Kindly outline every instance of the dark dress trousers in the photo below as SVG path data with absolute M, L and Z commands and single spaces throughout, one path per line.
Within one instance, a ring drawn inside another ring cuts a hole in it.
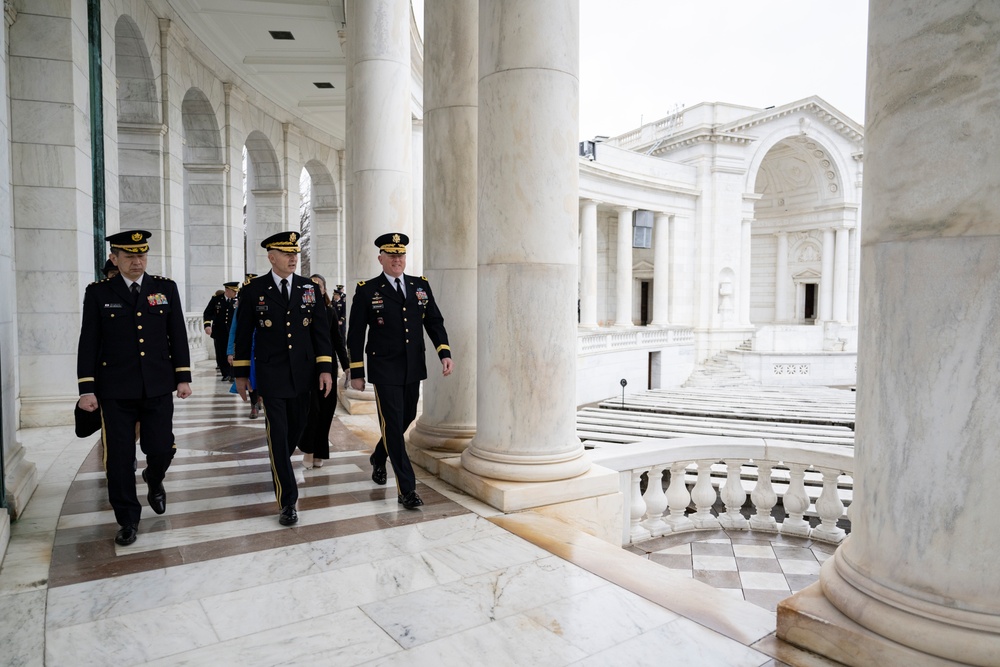
M 213 297 L 204 313 L 205 324 L 212 327 L 212 336 L 217 364 L 219 370 L 223 377 L 229 377 L 233 374 L 228 361 L 227 351 L 229 330 L 234 317 L 235 299 L 227 299 L 224 294 Z
M 406 294 L 404 299 L 382 273 L 371 280 L 359 282 L 351 305 L 348 332 L 348 345 L 352 378 L 367 378 L 374 386 L 382 436 L 373 454 L 374 462 L 391 461 L 397 482 L 398 493 L 404 495 L 415 489 L 415 476 L 405 449 L 404 434 L 416 415 L 420 381 L 426 378 L 424 329 L 430 338 L 440 359 L 452 357 L 443 318 L 437 305 L 427 279 L 403 274 Z
M 318 377 L 310 393 L 310 408 L 306 427 L 298 446 L 303 453 L 311 454 L 320 459 L 329 459 L 329 433 L 336 408 L 337 400 L 337 391 L 335 386 L 326 397 L 318 388 Z M 333 349 L 343 370 L 348 371 L 348 362 L 347 353 L 336 317 L 336 310 L 332 306 L 327 308 L 327 312 L 330 317 L 330 330 Z
M 102 437 L 110 503 L 121 526 L 139 523 L 141 507 L 137 498 L 134 467 L 136 424 L 140 424 L 140 446 L 146 457 L 147 481 L 151 484 L 161 483 L 175 451 L 172 429 L 173 393 L 179 383 L 191 382 L 190 356 L 184 314 L 176 285 L 171 279 L 145 274 L 138 297 L 133 297 L 121 275 L 90 284 L 85 291 L 81 332 L 78 346 L 77 369 L 80 394 L 95 393 L 103 416 Z
M 294 506 L 298 496 L 291 456 L 298 444 L 306 424 L 310 401 L 309 396 L 320 372 L 332 373 L 332 350 L 328 315 L 320 292 L 314 283 L 295 274 L 289 277 L 289 297 L 286 303 L 270 272 L 252 280 L 240 290 L 233 369 L 236 377 L 249 377 L 251 353 L 253 357 L 257 390 L 264 402 L 268 444 L 276 497 L 280 508 Z

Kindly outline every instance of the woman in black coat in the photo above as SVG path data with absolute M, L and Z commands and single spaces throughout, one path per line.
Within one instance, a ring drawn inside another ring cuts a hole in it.
M 326 396 L 315 385 L 310 395 L 310 409 L 307 424 L 298 447 L 304 454 L 303 465 L 306 469 L 323 466 L 324 461 L 329 460 L 329 433 L 336 408 L 339 393 L 335 389 Z M 336 314 L 326 287 L 325 279 L 320 274 L 314 274 L 309 277 L 319 288 L 325 303 L 331 328 L 331 338 L 334 350 L 342 369 L 346 372 L 349 366 L 347 353 L 337 320 Z

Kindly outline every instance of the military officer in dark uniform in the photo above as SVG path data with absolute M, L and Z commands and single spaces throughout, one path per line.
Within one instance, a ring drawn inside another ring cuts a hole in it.
M 299 252 L 298 235 L 294 232 L 280 232 L 262 241 L 273 270 L 252 280 L 241 289 L 236 319 L 236 330 L 233 366 L 238 394 L 246 402 L 252 354 L 257 390 L 263 398 L 267 436 L 275 493 L 280 508 L 279 521 L 280 525 L 292 525 L 298 521 L 296 506 L 298 492 L 291 457 L 299 442 L 307 421 L 310 402 L 310 391 L 318 376 L 318 386 L 325 398 L 333 386 L 332 346 L 327 311 L 316 285 L 307 279 L 295 274 Z
M 172 432 L 173 392 L 182 400 L 192 394 L 190 358 L 184 314 L 176 284 L 167 278 L 146 274 L 149 232 L 143 230 L 124 231 L 107 237 L 111 249 L 110 258 L 121 274 L 89 285 L 85 293 L 77 366 L 81 408 L 90 412 L 100 407 L 103 417 L 102 438 L 109 499 L 120 527 L 114 542 L 124 546 L 135 542 L 142 507 L 137 499 L 134 469 L 137 424 L 142 426 L 141 448 L 147 459 L 142 475 L 148 486 L 147 500 L 156 514 L 164 513 L 167 499 L 162 482 L 176 450 Z
M 230 327 L 233 321 L 233 314 L 236 303 L 236 298 L 240 284 L 238 281 L 224 283 L 224 293 L 213 297 L 203 314 L 205 331 L 213 340 L 218 370 L 222 377 L 222 381 L 233 381 L 233 375 L 228 359 L 227 349 Z
M 443 320 L 426 278 L 404 275 L 408 236 L 398 233 L 389 233 L 376 238 L 375 244 L 379 249 L 378 260 L 384 271 L 371 280 L 359 282 L 350 309 L 348 343 L 352 389 L 363 391 L 365 384 L 365 353 L 367 353 L 367 378 L 374 386 L 382 436 L 370 458 L 373 469 L 372 480 L 385 485 L 387 478 L 385 464 L 387 458 L 391 461 L 397 482 L 398 502 L 409 510 L 424 504 L 415 489 L 416 479 L 404 445 L 404 433 L 415 418 L 421 381 L 427 377 L 423 328 L 427 331 L 441 361 L 443 376 L 451 375 L 453 363 Z

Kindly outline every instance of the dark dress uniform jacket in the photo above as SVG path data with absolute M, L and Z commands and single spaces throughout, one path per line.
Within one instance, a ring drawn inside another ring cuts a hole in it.
M 254 357 L 256 389 L 263 397 L 292 398 L 308 392 L 314 385 L 318 373 L 333 372 L 329 317 L 322 295 L 314 283 L 296 274 L 290 276 L 289 299 L 286 305 L 270 271 L 252 280 L 240 290 L 233 364 L 235 377 L 249 377 L 251 353 Z
M 426 278 L 402 275 L 406 291 L 405 301 L 382 273 L 371 280 L 359 282 L 351 305 L 348 334 L 348 346 L 351 363 L 351 378 L 365 378 L 364 352 L 367 354 L 367 379 L 373 384 L 403 385 L 424 380 L 427 376 L 423 330 L 426 330 L 440 358 L 451 357 L 444 321 Z
M 190 357 L 185 320 L 176 284 L 171 279 L 147 274 L 143 277 L 139 297 L 135 302 L 122 276 L 118 276 L 90 284 L 85 291 L 81 332 L 78 349 L 77 366 L 80 394 L 95 393 L 98 398 L 131 399 L 160 396 L 173 392 L 179 383 L 191 381 Z
M 220 339 L 228 341 L 228 335 L 233 318 L 236 299 L 227 300 L 224 294 L 213 297 L 204 313 L 204 318 L 205 324 L 212 326 L 212 339 Z

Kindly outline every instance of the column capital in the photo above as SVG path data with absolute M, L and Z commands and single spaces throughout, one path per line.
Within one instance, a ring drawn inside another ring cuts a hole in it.
M 635 206 L 623 205 L 616 205 L 613 209 L 619 213 L 630 213 L 639 209 Z
M 4 16 L 6 24 L 9 28 L 16 20 L 17 16 L 17 10 L 15 6 L 14 0 L 4 0 Z

